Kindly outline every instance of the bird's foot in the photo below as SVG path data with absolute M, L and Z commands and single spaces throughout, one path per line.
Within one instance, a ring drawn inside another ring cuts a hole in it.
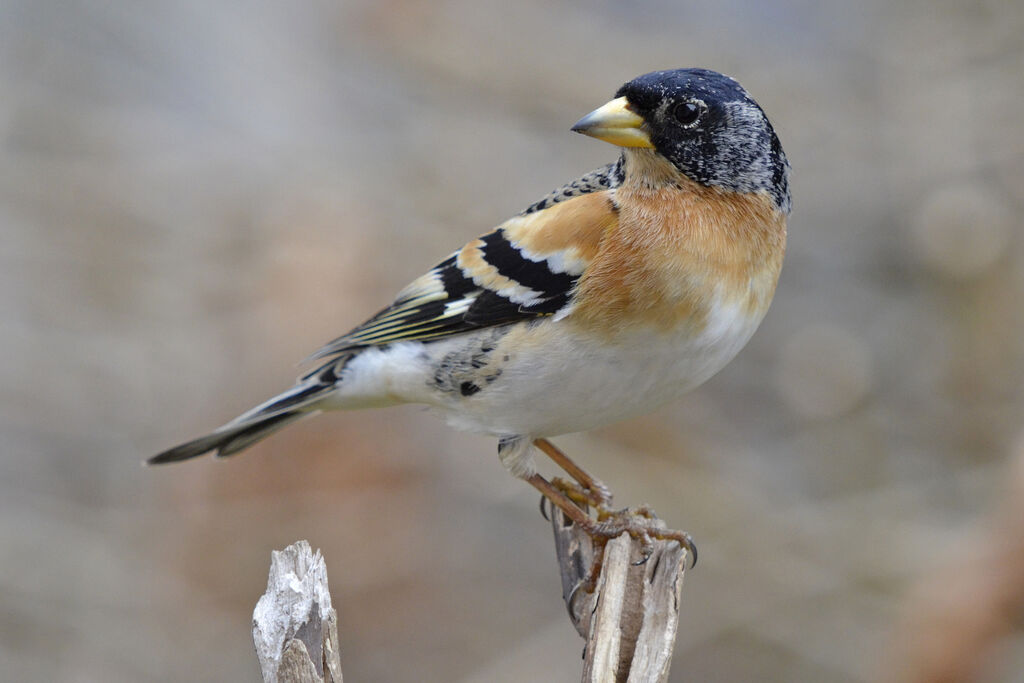
M 688 552 L 691 558 L 691 569 L 697 562 L 697 548 L 690 534 L 686 532 L 668 529 L 649 506 L 643 505 L 633 508 L 627 508 L 615 511 L 598 511 L 596 519 L 588 517 L 580 527 L 594 542 L 594 561 L 581 588 L 588 593 L 594 592 L 602 568 L 605 545 L 612 539 L 626 532 L 631 538 L 640 542 L 641 550 L 641 558 L 634 564 L 641 565 L 647 562 L 654 550 L 654 540 L 675 541 Z
M 550 519 L 545 508 L 545 503 L 559 508 L 565 516 L 591 539 L 593 546 L 593 562 L 587 577 L 580 587 L 586 592 L 593 593 L 601 570 L 605 547 L 608 541 L 625 533 L 640 542 L 641 558 L 636 564 L 644 564 L 653 552 L 655 540 L 677 541 L 692 557 L 691 566 L 695 566 L 697 558 L 697 549 L 690 535 L 685 532 L 668 529 L 649 506 L 643 505 L 633 508 L 611 511 L 603 505 L 594 505 L 596 518 L 589 514 L 590 506 L 593 501 L 590 490 L 578 484 L 561 480 L 549 481 L 536 472 L 524 479 L 542 493 L 541 512 L 546 519 Z
M 652 549 L 654 540 L 676 540 L 692 557 L 691 567 L 697 563 L 697 548 L 690 534 L 686 532 L 668 529 L 649 505 L 641 505 L 636 507 L 613 511 L 598 511 L 594 533 L 584 529 L 596 541 L 603 539 L 603 543 L 624 533 L 628 533 L 631 538 L 641 541 L 644 554 L 641 564 L 648 558 Z
M 563 493 L 576 504 L 582 508 L 593 507 L 599 516 L 603 514 L 610 514 L 608 508 L 612 500 L 612 495 L 609 488 L 596 479 L 589 485 L 585 485 L 559 477 L 554 477 L 551 481 L 552 485 Z

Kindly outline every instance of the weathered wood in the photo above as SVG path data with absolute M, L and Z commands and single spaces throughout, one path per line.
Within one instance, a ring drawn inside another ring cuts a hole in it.
M 556 508 L 550 512 L 566 605 L 573 624 L 586 641 L 582 682 L 587 683 L 664 683 L 668 678 L 678 621 L 681 591 L 688 552 L 676 542 L 655 540 L 646 559 L 642 543 L 625 533 L 609 541 L 604 548 L 602 565 L 592 594 L 584 590 L 594 558 L 593 542 Z M 318 550 L 314 555 L 307 541 L 300 541 L 282 551 L 273 551 L 266 593 L 260 599 L 253 614 L 253 636 L 265 683 L 343 683 L 339 655 L 336 614 L 331 604 L 325 563 Z
M 303 540 L 293 544 L 282 551 L 273 551 L 266 593 L 259 600 L 253 613 L 253 638 L 265 683 L 342 683 L 336 613 L 331 604 L 326 567 L 320 552 L 313 553 L 308 542 Z
M 573 624 L 586 642 L 582 682 L 660 683 L 667 682 L 678 623 L 681 591 L 688 554 L 676 541 L 654 541 L 652 551 L 645 562 L 641 542 L 624 533 L 606 544 L 601 571 L 593 593 L 586 593 L 583 588 L 593 561 L 594 549 L 591 539 L 576 527 L 556 508 L 550 512 L 565 601 Z

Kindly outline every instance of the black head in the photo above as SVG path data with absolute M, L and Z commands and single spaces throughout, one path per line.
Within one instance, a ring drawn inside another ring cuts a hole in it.
M 775 132 L 761 108 L 735 80 L 714 71 L 703 69 L 677 69 L 645 74 L 623 85 L 616 94 L 617 99 L 581 120 L 574 129 L 631 148 L 651 147 L 692 180 L 705 186 L 716 186 L 739 192 L 767 191 L 780 209 L 788 212 L 790 204 L 788 181 L 789 165 Z M 613 120 L 603 128 L 594 123 Z M 614 135 L 594 134 L 612 130 Z M 631 123 L 627 121 L 630 114 L 635 115 Z M 595 115 L 604 110 L 604 118 Z

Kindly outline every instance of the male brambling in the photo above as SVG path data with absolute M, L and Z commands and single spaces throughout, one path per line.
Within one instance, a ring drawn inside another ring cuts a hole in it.
M 570 500 L 574 491 L 546 480 L 534 469 L 533 446 L 542 450 L 579 482 L 585 499 L 601 507 L 611 502 L 610 492 L 546 439 L 650 412 L 704 382 L 731 360 L 750 338 L 770 306 L 783 259 L 790 202 L 787 158 L 763 110 L 734 79 L 706 69 L 681 69 L 648 73 L 625 84 L 608 103 L 581 119 L 571 129 L 622 147 L 619 159 L 558 189 L 487 234 L 473 240 L 402 290 L 391 305 L 310 357 L 328 360 L 300 378 L 295 386 L 205 436 L 153 456 L 149 463 L 170 463 L 215 451 L 219 457 L 234 454 L 296 420 L 324 411 L 420 402 L 440 410 L 454 427 L 498 436 L 500 461 L 514 475 L 530 483 L 598 541 L 628 532 L 677 539 L 693 551 L 688 535 L 614 515 L 593 519 Z

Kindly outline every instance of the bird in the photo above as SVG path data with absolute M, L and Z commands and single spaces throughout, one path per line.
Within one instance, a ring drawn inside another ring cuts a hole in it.
M 610 101 L 580 119 L 570 130 L 620 147 L 618 159 L 558 188 L 481 237 L 472 240 L 401 290 L 390 305 L 305 359 L 316 364 L 289 389 L 203 436 L 152 456 L 151 465 L 182 461 L 212 452 L 221 457 L 233 455 L 292 423 L 321 412 L 415 403 L 433 407 L 452 427 L 497 437 L 499 460 L 511 474 L 531 484 L 594 539 L 602 542 L 621 533 L 678 540 L 697 559 L 690 534 L 663 529 L 645 508 L 637 515 L 599 514 L 612 503 L 611 489 L 572 460 L 549 440 L 648 413 L 676 399 L 711 378 L 743 348 L 764 317 L 773 298 L 782 265 L 791 204 L 788 160 L 765 112 L 736 80 L 710 69 L 686 68 L 650 72 L 623 84 Z M 549 480 L 536 471 L 536 451 L 548 455 L 576 481 Z M 592 503 L 600 513 L 592 518 L 581 503 Z

